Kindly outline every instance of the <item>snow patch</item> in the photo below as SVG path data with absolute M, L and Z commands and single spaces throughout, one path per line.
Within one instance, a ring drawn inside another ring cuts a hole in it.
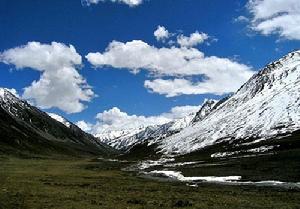
M 139 169 L 137 170 L 143 170 L 156 166 L 164 165 L 166 163 L 175 161 L 175 159 L 173 158 L 162 158 L 160 159 L 155 161 L 151 160 L 143 161 L 138 163 L 136 167 Z
M 229 152 L 221 152 L 215 153 L 211 155 L 211 158 L 220 158 L 227 157 L 235 155 L 242 153 L 264 153 L 271 150 L 275 148 L 275 146 L 260 146 L 262 147 L 251 149 L 239 151 Z
M 181 172 L 175 171 L 168 171 L 160 170 L 162 171 L 156 170 L 149 172 L 146 174 L 155 175 L 161 175 L 169 178 L 174 179 L 185 182 L 197 181 L 210 182 L 224 182 L 237 181 L 241 179 L 241 176 L 230 176 L 218 177 L 214 176 L 200 177 L 187 177 L 183 176 Z
M 71 125 L 71 123 L 61 116 L 53 113 L 47 113 L 50 117 L 66 126 L 67 127 L 69 128 Z
M 0 97 L 3 98 L 4 98 L 5 90 L 2 88 L 0 88 Z
M 215 183 L 229 185 L 244 185 L 248 186 L 252 185 L 257 186 L 277 186 L 285 188 L 300 188 L 300 182 L 285 182 L 272 180 L 260 181 L 254 182 L 256 181 L 239 181 L 243 178 L 240 176 L 228 176 L 218 177 L 214 176 L 198 177 L 185 177 L 181 172 L 175 171 L 159 170 L 155 170 L 150 172 L 145 172 L 144 174 L 154 177 L 164 177 L 183 182 L 187 182 L 187 186 L 196 187 L 198 186 L 198 183 L 208 182 L 209 183 Z
M 194 165 L 199 163 L 203 163 L 205 161 L 196 161 L 192 162 L 188 162 L 176 163 L 169 163 L 162 166 L 166 167 L 178 167 L 188 165 Z

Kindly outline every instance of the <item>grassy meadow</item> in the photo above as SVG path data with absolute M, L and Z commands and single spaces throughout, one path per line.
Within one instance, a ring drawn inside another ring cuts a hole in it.
M 72 158 L 33 158 L 23 159 L 5 156 L 0 159 L 0 209 L 125 209 L 129 208 L 136 209 L 140 208 L 151 209 L 160 208 L 164 209 L 173 208 L 216 208 L 220 209 L 229 208 L 235 209 L 240 208 L 274 208 L 295 209 L 300 208 L 300 192 L 295 190 L 290 190 L 279 188 L 270 188 L 247 186 L 227 186 L 212 184 L 202 184 L 198 187 L 190 187 L 178 182 L 165 182 L 142 178 L 135 173 L 122 171 L 121 168 L 127 167 L 131 163 L 117 162 L 112 162 L 103 160 Z

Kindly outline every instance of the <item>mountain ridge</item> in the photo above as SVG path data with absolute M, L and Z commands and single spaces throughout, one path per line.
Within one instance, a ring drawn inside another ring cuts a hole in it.
M 0 88 L 0 111 L 1 115 L 0 122 L 0 143 L 3 145 L 0 151 L 5 152 L 9 151 L 10 153 L 19 152 L 32 152 L 40 154 L 46 153 L 54 153 L 56 148 L 58 149 L 60 153 L 64 154 L 64 152 L 76 155 L 85 154 L 108 154 L 114 150 L 101 142 L 91 135 L 86 133 L 69 121 L 69 127 L 51 117 L 46 113 L 31 105 L 27 102 L 20 99 L 11 93 L 8 89 Z

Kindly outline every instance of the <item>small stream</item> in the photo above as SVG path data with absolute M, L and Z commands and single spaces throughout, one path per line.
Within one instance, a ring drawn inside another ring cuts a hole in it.
M 176 163 L 174 158 L 164 158 L 154 161 L 151 160 L 139 162 L 129 167 L 124 168 L 123 171 L 130 171 L 137 172 L 140 177 L 150 179 L 161 181 L 173 181 L 184 182 L 188 186 L 196 187 L 200 184 L 209 183 L 224 185 L 248 186 L 269 187 L 278 187 L 286 189 L 295 189 L 300 190 L 300 182 L 284 182 L 276 180 L 254 181 L 243 181 L 242 176 L 197 176 L 189 177 L 185 176 L 179 171 L 177 171 L 180 166 L 191 165 L 197 165 L 197 164 L 205 166 L 205 162 L 201 161 L 190 162 Z

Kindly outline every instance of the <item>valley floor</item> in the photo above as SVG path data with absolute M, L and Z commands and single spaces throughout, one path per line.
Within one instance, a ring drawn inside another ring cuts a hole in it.
M 121 168 L 129 166 L 129 163 L 87 159 L 64 159 L 62 160 L 37 158 L 33 159 L 20 159 L 9 157 L 0 157 L 0 209 L 33 209 L 37 208 L 46 209 L 124 209 L 146 208 L 149 209 L 161 208 L 165 209 L 170 208 L 218 208 L 222 209 L 229 208 L 235 209 L 240 208 L 286 208 L 300 208 L 300 191 L 273 187 L 235 186 L 228 186 L 212 184 L 202 184 L 197 187 L 191 187 L 179 182 L 162 182 L 138 177 L 135 173 L 121 171 Z

